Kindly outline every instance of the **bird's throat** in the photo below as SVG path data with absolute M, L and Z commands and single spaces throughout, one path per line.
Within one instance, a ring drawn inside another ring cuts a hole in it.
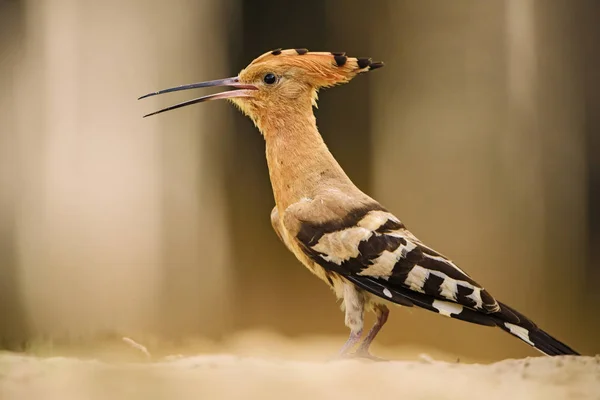
M 276 125 L 271 125 L 263 130 L 266 143 L 266 154 L 270 177 L 276 203 L 281 214 L 290 205 L 305 198 L 312 199 L 323 189 L 341 185 L 345 186 L 352 185 L 347 176 L 326 146 L 317 128 L 314 116 L 311 111 L 310 116 L 291 118 L 281 121 Z

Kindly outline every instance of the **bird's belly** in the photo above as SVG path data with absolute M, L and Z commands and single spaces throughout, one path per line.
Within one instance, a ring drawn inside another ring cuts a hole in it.
M 336 273 L 328 271 L 310 259 L 303 251 L 296 242 L 296 241 L 291 238 L 286 229 L 281 232 L 284 243 L 286 246 L 306 268 L 323 281 L 333 290 L 337 298 L 339 299 L 343 298 L 344 288 L 344 279 Z

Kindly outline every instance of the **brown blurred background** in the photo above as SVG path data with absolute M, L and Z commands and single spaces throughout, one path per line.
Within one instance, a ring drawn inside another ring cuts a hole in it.
M 456 261 L 500 299 L 527 314 L 552 333 L 585 354 L 600 353 L 600 72 L 598 8 L 596 1 L 381 0 L 361 2 L 311 0 L 284 3 L 273 0 L 106 0 L 0 0 L 0 347 L 20 351 L 36 340 L 72 340 L 109 334 L 151 336 L 167 341 L 203 337 L 218 340 L 248 329 L 266 329 L 294 338 L 310 335 L 337 335 L 340 346 L 348 333 L 333 295 L 289 254 L 271 229 L 269 215 L 273 202 L 264 156 L 264 142 L 250 121 L 224 102 L 210 103 L 142 120 L 142 114 L 191 97 L 189 92 L 137 102 L 137 96 L 163 87 L 231 76 L 261 53 L 277 47 L 346 52 L 387 62 L 385 68 L 322 94 L 316 118 L 327 143 L 354 181 L 398 215 L 419 238 Z M 422 311 L 396 309 L 378 341 L 379 346 L 412 345 L 488 360 L 538 354 L 499 330 L 469 325 Z

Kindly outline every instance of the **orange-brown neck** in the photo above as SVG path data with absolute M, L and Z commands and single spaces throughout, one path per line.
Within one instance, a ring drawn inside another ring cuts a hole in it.
M 265 138 L 266 144 L 266 154 L 270 177 L 276 203 L 281 214 L 290 205 L 304 198 L 314 198 L 322 189 L 335 188 L 342 190 L 355 187 L 328 149 L 318 131 L 311 106 L 305 112 L 288 114 L 274 112 L 262 118 L 258 124 Z

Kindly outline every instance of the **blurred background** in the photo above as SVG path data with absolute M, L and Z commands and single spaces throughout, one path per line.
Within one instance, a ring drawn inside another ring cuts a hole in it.
M 153 339 L 155 344 L 205 340 L 219 343 L 241 332 L 258 331 L 295 341 L 309 337 L 332 338 L 334 353 L 349 333 L 333 294 L 290 255 L 271 229 L 269 214 L 274 204 L 264 156 L 264 142 L 250 121 L 225 102 L 213 102 L 142 120 L 141 115 L 196 95 L 190 92 L 137 101 L 137 96 L 165 87 L 234 75 L 259 54 L 278 47 L 342 52 L 385 62 L 386 68 L 357 78 L 350 84 L 321 93 L 317 119 L 326 142 L 356 184 L 398 215 L 418 237 L 459 264 L 493 293 L 584 354 L 600 353 L 600 77 L 598 4 L 592 0 L 571 1 L 383 0 L 361 2 L 310 0 L 283 3 L 273 0 L 105 0 L 0 0 L 0 348 L 19 351 L 31 349 L 33 343 L 92 342 L 122 335 Z M 502 331 L 471 325 L 423 311 L 397 308 L 379 337 L 374 352 L 385 357 L 386 348 L 404 348 L 409 357 L 418 350 L 439 351 L 483 361 L 539 354 Z

